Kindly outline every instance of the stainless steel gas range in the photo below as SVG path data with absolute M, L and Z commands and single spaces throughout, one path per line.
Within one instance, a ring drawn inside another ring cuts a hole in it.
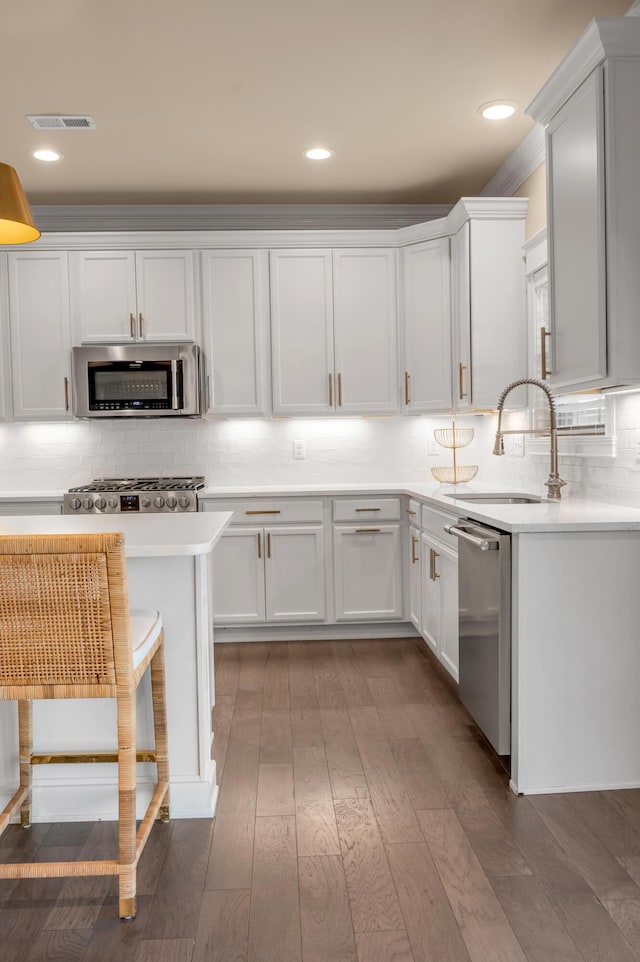
M 197 492 L 205 486 L 204 477 L 191 477 L 124 479 L 98 479 L 86 485 L 72 488 L 64 495 L 63 514 L 73 514 L 162 513 L 180 513 L 197 511 Z

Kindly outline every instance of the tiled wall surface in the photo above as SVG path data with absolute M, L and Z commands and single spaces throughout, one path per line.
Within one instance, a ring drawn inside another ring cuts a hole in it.
M 210 485 L 231 485 L 431 480 L 431 466 L 451 464 L 451 452 L 438 447 L 438 455 L 429 455 L 429 442 L 436 427 L 449 426 L 446 418 L 398 417 L 390 418 L 247 420 L 187 420 L 75 421 L 67 423 L 0 423 L 0 490 L 63 490 L 97 477 L 117 477 L 203 474 Z M 560 456 L 560 474 L 569 484 L 563 495 L 608 501 L 640 507 L 640 460 L 636 458 L 636 432 L 640 430 L 640 394 L 618 396 L 615 402 L 616 456 Z M 471 416 L 458 419 L 457 424 L 475 428 L 475 440 L 458 454 L 459 463 L 479 465 L 477 482 L 501 482 L 544 495 L 549 456 L 543 453 L 497 459 L 491 455 L 496 416 Z M 306 443 L 306 460 L 293 460 L 293 440 L 300 438 Z

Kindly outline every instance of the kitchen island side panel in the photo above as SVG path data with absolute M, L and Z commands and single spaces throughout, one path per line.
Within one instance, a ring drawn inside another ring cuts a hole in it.
M 640 787 L 640 533 L 631 531 L 520 534 L 513 538 L 513 677 L 512 706 L 514 741 L 512 752 L 512 785 L 522 794 Z

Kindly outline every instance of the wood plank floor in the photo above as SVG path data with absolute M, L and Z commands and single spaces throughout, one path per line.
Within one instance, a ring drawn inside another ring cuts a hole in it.
M 139 869 L 139 915 L 131 924 L 118 921 L 114 879 L 0 881 L 0 958 L 6 962 L 454 962 L 640 962 L 640 790 L 514 798 L 507 777 L 419 640 L 404 640 L 221 645 L 216 648 L 216 706 L 213 719 L 220 795 L 216 820 L 179 820 L 154 826 Z M 114 823 L 11 826 L 0 841 L 0 860 L 113 857 L 115 836 Z

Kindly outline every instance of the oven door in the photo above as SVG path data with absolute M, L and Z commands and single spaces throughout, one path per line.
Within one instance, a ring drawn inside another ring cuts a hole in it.
M 89 361 L 87 366 L 88 412 L 110 411 L 159 412 L 179 411 L 183 406 L 183 382 L 182 361 L 178 359 L 142 361 L 138 360 L 105 362 Z

